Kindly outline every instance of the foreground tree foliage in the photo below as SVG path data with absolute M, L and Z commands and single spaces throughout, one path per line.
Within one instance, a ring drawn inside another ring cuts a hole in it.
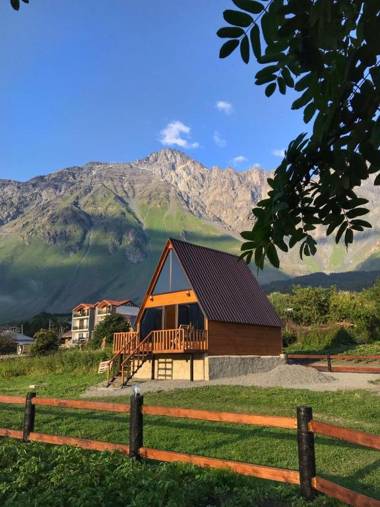
M 130 323 L 123 318 L 120 314 L 107 315 L 104 320 L 97 325 L 93 333 L 91 341 L 91 346 L 95 348 L 99 348 L 104 338 L 107 344 L 111 344 L 113 340 L 113 334 L 117 332 L 125 332 L 129 331 L 130 327 Z
M 12 7 L 16 10 L 19 10 L 20 8 L 20 0 L 10 0 L 10 3 Z M 29 0 L 23 0 L 21 1 L 27 4 L 29 3 Z
M 372 226 L 361 217 L 369 211 L 365 206 L 369 202 L 357 195 L 356 188 L 373 174 L 375 186 L 380 184 L 380 124 L 379 115 L 380 93 L 380 2 L 376 0 L 232 0 L 238 9 L 224 11 L 224 18 L 228 25 L 217 32 L 218 36 L 226 40 L 220 50 L 220 57 L 225 58 L 238 48 L 243 61 L 248 64 L 252 56 L 264 67 L 255 74 L 256 85 L 265 85 L 265 93 L 268 98 L 277 90 L 284 95 L 290 87 L 300 95 L 292 104 L 292 109 L 303 109 L 304 122 L 312 124 L 307 133 L 302 133 L 289 144 L 283 160 L 269 181 L 271 189 L 267 198 L 260 202 L 253 211 L 255 222 L 251 231 L 243 231 L 242 257 L 250 262 L 253 256 L 257 266 L 262 269 L 266 258 L 276 267 L 280 265 L 277 248 L 285 252 L 299 243 L 300 257 L 316 254 L 317 244 L 312 232 L 319 226 L 325 226 L 327 235 L 334 233 L 336 242 L 344 241 L 346 246 L 353 242 L 356 233 Z

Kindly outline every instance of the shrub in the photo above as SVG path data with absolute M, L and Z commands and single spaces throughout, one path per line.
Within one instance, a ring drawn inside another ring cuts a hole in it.
M 0 354 L 8 354 L 15 353 L 17 350 L 17 345 L 15 341 L 13 340 L 8 336 L 0 336 Z
M 335 352 L 343 352 L 343 351 L 353 347 L 356 343 L 354 332 L 352 328 L 348 330 L 337 325 L 333 325 L 327 327 L 315 326 L 306 328 L 302 327 L 295 328 L 291 331 L 296 337 L 296 342 L 291 343 L 288 349 L 288 352 L 299 350 L 310 352 L 322 353 Z
M 58 350 L 59 345 L 59 341 L 58 337 L 54 332 L 49 330 L 42 329 L 34 335 L 34 341 L 31 348 L 31 353 L 33 356 L 40 355 L 44 355 L 49 354 Z
M 90 343 L 93 348 L 99 348 L 104 338 L 105 338 L 107 344 L 111 344 L 113 340 L 113 334 L 117 332 L 125 332 L 129 331 L 130 327 L 129 322 L 124 319 L 122 315 L 116 314 L 106 316 L 104 320 L 97 325 L 94 331 L 93 336 Z

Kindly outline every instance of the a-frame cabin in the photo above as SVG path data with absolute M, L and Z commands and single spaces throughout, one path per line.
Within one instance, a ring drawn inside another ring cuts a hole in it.
M 136 321 L 136 332 L 115 334 L 113 347 L 114 355 L 112 365 L 119 359 L 123 384 L 134 376 L 145 379 L 180 379 L 205 380 L 209 379 L 208 360 L 211 356 L 280 356 L 282 347 L 281 321 L 247 265 L 236 256 L 174 239 L 169 239 L 165 246 L 142 303 Z

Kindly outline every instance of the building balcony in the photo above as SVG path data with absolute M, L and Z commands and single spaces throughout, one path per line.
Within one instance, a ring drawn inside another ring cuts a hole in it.
M 139 351 L 150 352 L 154 354 L 165 353 L 179 353 L 208 351 L 208 335 L 207 330 L 180 328 L 174 329 L 153 330 L 144 338 L 141 340 L 137 332 L 115 333 L 113 341 L 113 352 L 116 353 L 122 350 L 124 354 L 132 354 L 141 342 L 145 342 Z

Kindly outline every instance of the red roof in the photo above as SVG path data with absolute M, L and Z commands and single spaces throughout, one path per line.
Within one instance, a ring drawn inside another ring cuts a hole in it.
M 73 309 L 73 311 L 77 311 L 83 308 L 83 309 L 94 308 L 95 306 L 95 304 L 83 303 L 82 303 L 78 305 Z
M 129 299 L 125 300 L 119 300 L 105 299 L 96 303 L 96 306 L 99 307 L 109 306 L 110 305 L 118 307 L 124 305 L 137 306 L 133 301 Z

